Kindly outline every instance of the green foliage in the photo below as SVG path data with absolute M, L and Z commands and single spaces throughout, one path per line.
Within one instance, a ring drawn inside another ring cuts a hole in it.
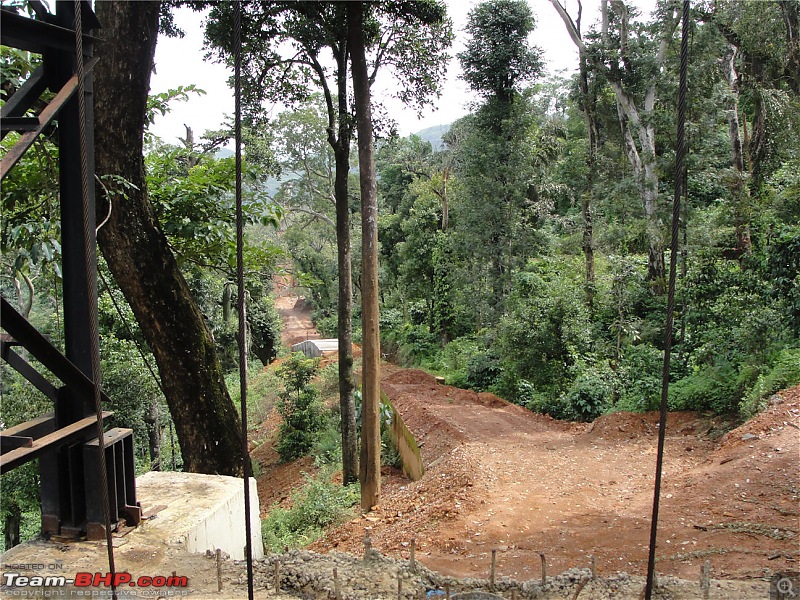
M 458 55 L 464 73 L 463 77 L 472 89 L 486 96 L 506 100 L 516 91 L 519 85 L 536 77 L 542 71 L 541 50 L 527 46 L 527 39 L 535 27 L 534 17 L 527 3 L 520 0 L 490 0 L 480 3 L 470 11 L 466 31 L 471 38 L 465 51 Z
M 738 370 L 731 365 L 713 365 L 701 369 L 671 385 L 669 393 L 669 405 L 672 410 L 710 410 L 716 413 L 730 414 L 735 411 L 738 406 L 738 402 L 752 377 L 752 372 Z
M 800 383 L 800 348 L 788 348 L 781 351 L 769 369 L 760 374 L 752 387 L 746 394 L 740 403 L 739 408 L 741 415 L 748 418 L 756 414 L 765 407 L 766 399 L 773 394 L 781 390 Z
M 417 365 L 433 356 L 439 349 L 437 337 L 430 332 L 427 325 L 416 325 L 409 323 L 405 323 L 396 328 L 381 326 L 381 347 L 383 351 L 399 364 L 406 366 Z
M 381 435 L 381 464 L 387 466 L 398 468 L 402 468 L 402 463 L 400 455 L 395 444 L 392 439 L 389 428 L 382 428 Z
M 787 225 L 781 228 L 777 236 L 772 240 L 766 260 L 766 275 L 772 282 L 774 287 L 772 293 L 773 297 L 784 300 L 787 306 L 790 322 L 796 335 L 800 336 L 800 226 Z
M 656 410 L 660 403 L 662 379 L 663 351 L 648 344 L 631 344 L 626 346 L 622 356 L 614 371 L 615 394 L 619 397 L 614 407 L 617 410 L 626 410 L 635 412 Z
M 320 468 L 329 465 L 341 465 L 342 458 L 341 431 L 337 428 L 333 419 L 328 419 L 328 425 L 318 433 L 310 453 L 314 456 L 314 466 Z
M 186 86 L 179 86 L 174 89 L 170 89 L 166 92 L 159 93 L 148 96 L 145 120 L 147 126 L 152 126 L 158 116 L 166 116 L 171 110 L 170 103 L 176 101 L 185 102 L 190 99 L 190 93 L 200 96 L 207 93 L 195 85 L 191 84 Z
M 114 411 L 113 426 L 133 429 L 137 456 L 146 456 L 148 451 L 148 431 L 147 416 L 153 403 L 165 406 L 165 400 L 156 382 L 148 371 L 134 342 L 105 335 L 101 339 L 101 370 L 104 391 L 108 394 L 110 401 L 109 409 Z
M 471 387 L 468 382 L 470 366 L 476 356 L 484 353 L 484 348 L 480 343 L 477 336 L 465 336 L 456 339 L 449 343 L 432 359 L 424 364 L 444 377 L 448 385 L 465 388 Z
M 578 373 L 564 396 L 564 403 L 568 408 L 568 413 L 560 418 L 581 421 L 591 421 L 605 412 L 610 404 L 612 397 L 612 384 L 609 370 L 590 366 L 581 366 L 574 370 Z
M 40 525 L 39 486 L 37 463 L 31 462 L 2 475 L 0 479 L 0 518 L 5 525 L 7 518 L 20 519 L 20 541 L 30 540 L 38 534 Z M 0 384 L 2 391 L 2 424 L 4 429 L 52 411 L 52 402 L 3 362 L 0 365 Z M 0 537 L 0 545 L 5 546 L 5 539 Z
M 479 391 L 486 391 L 495 388 L 500 382 L 503 369 L 500 356 L 496 350 L 490 348 L 469 357 L 466 363 L 466 370 L 465 383 L 467 388 Z
M 262 289 L 260 295 L 251 294 L 250 301 L 247 305 L 247 318 L 251 339 L 252 350 L 261 362 L 265 366 L 275 359 L 281 343 L 281 336 L 282 323 L 279 313 L 275 307 L 274 298 L 268 294 L 264 294 Z
M 352 515 L 352 509 L 360 500 L 360 493 L 358 485 L 341 486 L 330 481 L 331 470 L 323 470 L 316 478 L 306 477 L 306 483 L 304 487 L 292 495 L 291 508 L 272 507 L 266 519 L 262 520 L 262 535 L 265 547 L 272 552 L 283 552 L 285 547 L 292 549 L 306 546 L 321 536 L 325 528 L 343 521 Z
M 233 197 L 235 178 L 233 158 L 215 159 L 190 147 L 177 147 L 155 142 L 146 157 L 149 195 L 160 223 L 179 261 L 187 261 L 232 271 L 235 264 L 235 233 L 231 216 L 234 212 Z M 244 202 L 245 225 L 277 225 L 281 210 L 264 194 L 254 192 L 251 185 L 251 192 L 245 195 Z M 271 264 L 275 259 L 273 247 L 252 248 L 261 262 L 273 253 Z M 254 183 L 254 171 L 244 173 L 250 183 Z
M 283 420 L 279 429 L 279 434 L 276 450 L 283 461 L 289 461 L 301 457 L 311 450 L 317 433 L 324 426 L 325 420 L 321 405 L 318 401 L 318 391 L 310 382 L 319 370 L 319 361 L 314 359 L 306 359 L 302 353 L 295 352 L 275 371 L 283 382 L 284 390 L 280 394 L 277 408 Z
M 574 366 L 592 350 L 592 329 L 588 311 L 583 303 L 574 301 L 582 296 L 580 277 L 574 262 L 544 259 L 530 264 L 530 272 L 519 273 L 516 277 L 507 315 L 502 319 L 498 328 L 498 347 L 503 357 L 503 364 L 521 378 L 531 382 L 540 390 L 551 389 L 556 395 L 568 389 L 574 377 Z

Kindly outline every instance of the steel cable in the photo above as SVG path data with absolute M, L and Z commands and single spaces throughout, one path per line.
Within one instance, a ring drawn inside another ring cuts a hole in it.
M 83 51 L 82 0 L 74 0 L 74 22 L 76 45 L 76 71 L 78 78 L 77 99 L 78 105 L 80 156 L 80 167 L 84 248 L 85 248 L 85 266 L 87 278 L 87 295 L 90 314 L 90 347 L 94 400 L 96 416 L 96 431 L 98 439 L 99 464 L 103 503 L 104 521 L 112 597 L 116 600 L 116 574 L 110 518 L 108 479 L 105 452 L 104 427 L 102 412 L 98 311 L 98 297 L 97 280 L 90 275 L 96 272 L 96 265 L 92 259 L 94 254 L 91 250 L 96 243 L 96 231 L 91 225 L 94 216 L 90 214 L 89 197 L 89 184 L 86 118 L 85 79 Z
M 248 592 L 248 599 L 253 600 L 254 588 L 251 529 L 250 500 L 250 467 L 247 428 L 247 358 L 248 351 L 247 334 L 247 322 L 244 281 L 244 260 L 243 256 L 244 238 L 244 224 L 242 200 L 242 156 L 241 151 L 242 143 L 241 120 L 241 59 L 242 49 L 241 26 L 241 1 L 237 0 L 233 3 L 234 9 L 234 85 L 235 107 L 235 169 L 236 253 L 238 324 L 238 343 L 240 390 L 241 429 L 244 491 L 246 550 Z
M 649 548 L 647 578 L 645 590 L 645 600 L 651 600 L 653 590 L 659 507 L 665 438 L 667 422 L 670 358 L 672 343 L 672 331 L 674 323 L 676 274 L 679 249 L 679 230 L 681 211 L 681 200 L 686 191 L 684 187 L 685 153 L 685 127 L 687 96 L 688 34 L 690 0 L 683 0 L 680 57 L 679 93 L 674 193 L 670 253 L 670 262 L 667 315 L 666 320 L 658 440 L 654 492 Z

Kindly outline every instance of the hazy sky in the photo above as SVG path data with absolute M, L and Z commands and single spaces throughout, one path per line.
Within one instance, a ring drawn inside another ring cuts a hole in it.
M 221 65 L 204 60 L 202 26 L 203 16 L 188 9 L 181 9 L 176 12 L 176 23 L 187 33 L 183 39 L 159 38 L 156 54 L 156 72 L 151 79 L 151 93 L 158 93 L 182 85 L 194 84 L 208 92 L 205 96 L 192 98 L 189 102 L 173 104 L 173 111 L 165 117 L 157 117 L 153 131 L 169 143 L 174 143 L 185 134 L 184 124 L 190 126 L 198 136 L 208 129 L 218 128 L 227 114 L 232 116 L 234 108 L 232 92 L 226 85 L 230 73 Z M 400 134 L 406 135 L 430 126 L 451 122 L 467 113 L 469 102 L 475 98 L 458 76 L 460 70 L 457 59 L 452 58 L 441 98 L 418 119 L 414 111 L 408 110 L 398 101 L 389 97 L 392 86 L 391 78 L 385 75 L 376 82 L 375 99 L 386 104 L 389 114 L 398 122 Z M 549 0 L 528 0 L 536 18 L 537 26 L 529 41 L 544 50 L 549 74 L 565 68 L 570 73 L 577 69 L 577 51 L 567 35 L 563 24 Z M 453 20 L 456 39 L 450 53 L 453 57 L 464 48 L 464 29 L 469 11 L 479 0 L 447 0 L 448 12 Z M 583 0 L 584 7 L 583 26 L 584 31 L 598 19 L 600 0 Z M 654 8 L 656 0 L 635 0 L 645 15 Z M 569 12 L 573 13 L 577 7 L 577 0 L 564 0 Z

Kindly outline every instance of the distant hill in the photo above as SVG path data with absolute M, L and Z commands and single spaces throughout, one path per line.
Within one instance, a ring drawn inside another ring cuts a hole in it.
M 214 155 L 216 159 L 228 158 L 235 155 L 235 152 L 229 149 L 225 148 L 220 148 L 216 150 Z
M 413 134 L 431 143 L 431 144 L 435 152 L 441 149 L 443 145 L 442 139 L 443 135 L 449 131 L 451 124 L 442 124 L 426 128 Z

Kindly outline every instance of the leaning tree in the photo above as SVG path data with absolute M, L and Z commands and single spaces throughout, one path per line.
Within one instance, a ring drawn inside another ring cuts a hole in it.
M 132 309 L 156 360 L 165 395 L 176 429 L 186 469 L 195 472 L 240 475 L 243 470 L 241 431 L 238 414 L 227 391 L 212 336 L 189 289 L 157 220 L 147 194 L 143 155 L 143 139 L 150 77 L 159 27 L 160 2 L 110 1 L 96 4 L 97 16 L 103 26 L 102 56 L 95 69 L 94 99 L 96 171 L 99 176 L 112 175 L 129 183 L 118 191 L 112 182 L 97 186 L 99 222 L 110 216 L 98 233 L 99 246 L 118 285 Z

